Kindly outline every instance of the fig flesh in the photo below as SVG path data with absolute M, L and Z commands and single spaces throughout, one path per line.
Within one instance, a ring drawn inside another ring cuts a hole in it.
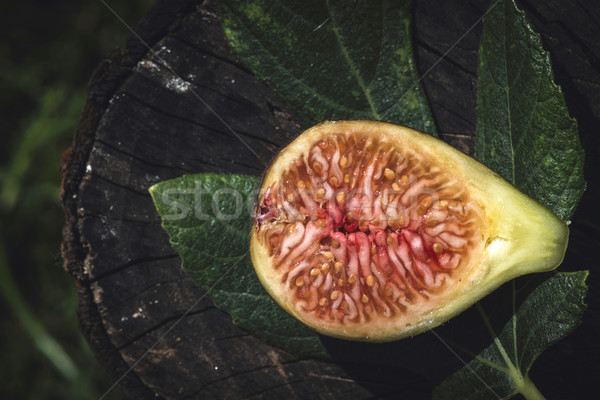
M 554 269 L 562 262 L 568 239 L 568 227 L 548 209 L 522 193 L 482 164 L 439 140 L 411 129 L 387 123 L 371 121 L 336 121 L 322 123 L 306 131 L 280 152 L 266 173 L 258 196 L 251 236 L 251 258 L 260 282 L 277 303 L 293 316 L 322 334 L 354 340 L 389 341 L 417 334 L 440 324 L 464 310 L 502 284 L 520 275 Z

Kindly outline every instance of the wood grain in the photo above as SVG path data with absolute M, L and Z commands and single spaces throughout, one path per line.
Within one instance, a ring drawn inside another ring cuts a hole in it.
M 63 250 L 66 271 L 72 275 L 79 294 L 81 329 L 99 360 L 130 398 L 306 399 L 429 398 L 432 387 L 461 364 L 435 336 L 429 334 L 387 345 L 355 343 L 322 338 L 333 358 L 329 360 L 299 359 L 264 343 L 232 324 L 230 316 L 214 307 L 211 301 L 180 268 L 180 260 L 170 245 L 147 190 L 154 183 L 186 174 L 210 171 L 259 175 L 279 148 L 307 127 L 261 82 L 235 60 L 227 46 L 218 21 L 218 8 L 215 4 L 181 0 L 159 2 L 137 27 L 126 47 L 113 53 L 100 65 L 91 80 L 88 98 L 71 148 L 64 154 L 62 199 L 66 215 Z M 466 152 L 472 152 L 475 125 L 477 57 L 482 17 L 489 1 L 417 1 L 414 7 L 416 59 L 441 137 Z M 566 6 L 559 2 L 520 2 L 543 37 L 556 65 L 557 77 L 580 124 L 585 145 L 590 145 L 600 115 L 598 46 L 600 13 L 597 7 L 581 1 Z M 458 324 L 439 328 L 444 335 L 462 335 L 475 351 L 490 343 L 485 330 L 463 330 Z M 555 390 L 552 381 L 544 387 Z M 588 162 L 593 164 L 597 149 Z M 473 318 L 468 312 L 460 318 Z

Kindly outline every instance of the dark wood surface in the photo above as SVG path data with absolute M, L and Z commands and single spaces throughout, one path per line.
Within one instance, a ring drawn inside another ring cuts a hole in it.
M 180 268 L 180 259 L 170 246 L 147 190 L 153 183 L 195 172 L 231 172 L 260 175 L 277 149 L 307 127 L 271 91 L 233 58 L 226 44 L 218 20 L 218 10 L 215 4 L 181 0 L 160 2 L 135 28 L 136 34 L 123 49 L 114 52 L 98 68 L 90 82 L 89 95 L 71 148 L 63 155 L 63 202 L 66 214 L 63 249 L 66 271 L 72 275 L 80 298 L 79 318 L 82 330 L 98 359 L 131 398 L 300 399 L 429 398 L 432 387 L 461 364 L 439 339 L 430 334 L 387 345 L 362 344 L 322 338 L 334 358 L 330 360 L 300 359 L 262 342 L 232 324 L 229 315 L 215 308 L 210 300 Z M 490 1 L 416 1 L 414 32 L 417 64 L 441 135 L 446 140 L 469 153 L 475 128 L 477 53 L 481 28 L 479 21 Z M 594 232 L 584 221 L 598 221 L 596 208 L 598 163 L 597 129 L 600 118 L 600 13 L 595 2 L 520 2 L 551 52 L 558 82 L 563 86 L 570 110 L 579 119 L 582 138 L 587 152 L 587 178 L 590 187 L 574 220 L 574 238 Z M 543 392 L 576 398 L 592 386 L 587 368 L 596 364 L 588 356 L 597 356 L 598 316 L 597 294 L 590 294 L 590 309 L 582 326 L 533 367 Z M 458 322 L 439 328 L 444 335 L 465 335 L 474 351 L 490 343 L 485 330 L 463 333 Z M 584 239 L 569 254 L 563 270 L 594 267 Z M 242 138 L 234 136 L 215 112 Z M 442 61 L 437 61 L 460 39 Z

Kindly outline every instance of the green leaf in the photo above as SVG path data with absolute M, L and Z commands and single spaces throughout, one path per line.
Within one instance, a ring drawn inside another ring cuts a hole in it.
M 327 357 L 326 352 L 317 334 L 287 314 L 266 293 L 256 277 L 249 255 L 249 234 L 252 208 L 259 182 L 258 178 L 238 175 L 199 174 L 186 176 L 156 184 L 149 189 L 159 213 L 163 220 L 163 227 L 169 235 L 172 245 L 181 257 L 183 268 L 212 299 L 217 307 L 227 312 L 232 316 L 234 323 L 267 342 L 299 356 Z
M 498 336 L 494 338 L 494 342 L 467 365 L 444 380 L 434 391 L 434 399 L 465 399 L 472 400 L 496 398 L 508 398 L 519 392 L 527 398 L 536 398 L 537 389 L 526 375 L 539 354 L 551 345 L 574 330 L 579 324 L 586 307 L 584 300 L 587 290 L 585 282 L 588 275 L 587 270 L 571 273 L 557 273 L 539 286 L 527 297 L 510 322 L 505 325 Z
M 585 189 L 583 174 L 583 151 L 580 145 L 576 121 L 569 115 L 561 88 L 554 83 L 549 54 L 543 49 L 539 35 L 533 31 L 522 11 L 518 10 L 513 0 L 503 0 L 493 3 L 486 17 L 479 54 L 478 107 L 475 149 L 477 158 L 525 193 L 546 205 L 565 221 L 570 218 Z
M 309 123 L 313 124 L 328 119 L 367 119 L 384 120 L 405 125 L 435 135 L 435 129 L 430 111 L 418 78 L 412 52 L 410 31 L 411 1 L 378 1 L 316 0 L 303 1 L 285 0 L 225 0 L 221 2 L 224 30 L 232 48 L 244 64 L 266 83 Z

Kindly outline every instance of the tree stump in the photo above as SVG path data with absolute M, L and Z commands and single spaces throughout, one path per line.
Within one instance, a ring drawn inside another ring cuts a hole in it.
M 329 360 L 301 359 L 264 343 L 232 324 L 228 314 L 215 308 L 210 300 L 180 268 L 180 260 L 170 245 L 147 189 L 153 184 L 185 174 L 212 172 L 260 175 L 279 147 L 308 127 L 262 83 L 231 55 L 218 21 L 218 7 L 211 2 L 160 1 L 140 23 L 125 48 L 113 53 L 98 67 L 91 80 L 88 98 L 71 148 L 64 154 L 62 198 L 66 214 L 63 249 L 65 270 L 72 275 L 79 294 L 79 316 L 81 329 L 98 359 L 128 396 L 138 399 L 173 398 L 299 398 L 303 399 L 430 398 L 431 388 L 462 363 L 431 333 L 392 344 L 374 345 L 322 338 L 333 358 Z M 490 2 L 453 0 L 441 2 L 417 1 L 414 6 L 416 59 L 441 137 L 467 152 L 471 151 L 475 127 L 477 59 L 482 17 Z M 521 2 L 552 53 L 558 81 L 564 88 L 572 113 L 579 119 L 582 136 L 588 152 L 588 172 L 599 150 L 589 144 L 600 117 L 598 5 L 551 1 Z M 574 399 L 577 386 L 590 388 L 580 363 L 561 354 L 559 370 L 576 381 L 546 382 L 539 387 L 552 393 L 566 393 Z M 564 340 L 577 351 L 599 334 L 598 323 L 583 323 L 592 328 L 578 338 L 579 342 Z M 474 343 L 480 349 L 490 341 L 483 329 Z M 589 259 L 573 257 L 575 269 L 587 268 Z M 591 187 L 598 179 L 587 177 Z M 244 139 L 242 143 L 228 126 Z

